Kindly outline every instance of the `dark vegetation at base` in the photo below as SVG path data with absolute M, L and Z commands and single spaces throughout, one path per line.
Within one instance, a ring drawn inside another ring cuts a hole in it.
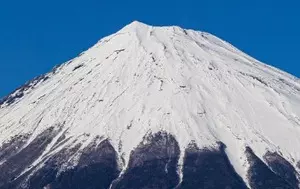
M 64 173 L 57 178 L 53 183 L 49 185 L 51 189 L 108 189 L 113 180 L 117 178 L 119 173 L 115 168 L 109 165 L 106 165 L 102 163 L 94 163 L 87 166 L 80 168 L 77 167 Z
M 50 187 L 52 189 L 108 189 L 113 180 L 117 178 L 120 173 L 118 169 L 117 160 L 117 155 L 114 149 L 108 140 L 105 140 L 98 145 L 96 142 L 92 143 L 91 145 L 84 149 L 83 153 L 80 158 L 78 164 L 75 168 L 67 170 L 63 172 L 57 177 L 58 172 L 62 163 L 68 160 L 69 157 L 77 151 L 75 148 L 72 152 L 68 151 L 61 152 L 53 159 L 49 160 L 42 169 L 41 169 L 30 179 L 29 184 L 29 189 L 35 189 L 42 188 L 46 186 Z
M 181 184 L 176 189 L 246 189 L 247 187 L 243 181 L 240 177 L 235 171 L 230 162 L 225 152 L 225 145 L 221 144 L 220 145 L 219 149 L 200 149 L 195 145 L 190 145 L 190 147 L 186 149 L 185 154 L 183 170 L 183 179 Z
M 249 185 L 254 189 L 295 189 L 299 187 L 295 187 L 290 184 L 285 180 L 272 171 L 268 166 L 264 164 L 264 162 L 257 157 L 254 153 L 251 148 L 247 147 L 246 152 L 247 158 L 250 164 L 250 168 L 248 171 Z
M 131 153 L 128 167 L 124 174 L 120 175 L 120 171 L 117 162 L 118 158 L 115 150 L 107 139 L 98 144 L 103 139 L 97 138 L 88 146 L 83 151 L 76 166 L 59 173 L 62 165 L 67 164 L 72 156 L 79 151 L 81 144 L 71 148 L 66 148 L 48 158 L 45 162 L 34 167 L 28 167 L 38 158 L 57 133 L 58 132 L 51 128 L 42 133 L 28 145 L 24 146 L 28 140 L 28 136 L 16 136 L 2 146 L 0 150 L 0 160 L 7 160 L 0 167 L 0 189 L 107 189 L 112 185 L 112 189 L 184 189 L 243 189 L 247 187 L 241 178 L 235 171 L 228 158 L 225 151 L 226 146 L 220 142 L 219 148 L 213 149 L 200 149 L 193 143 L 186 149 L 183 168 L 183 180 L 179 184 L 178 165 L 178 161 L 180 154 L 180 150 L 177 141 L 172 135 L 162 132 L 144 138 L 146 144 L 142 143 Z M 269 152 L 264 157 L 268 166 L 254 154 L 249 146 L 246 150 L 247 157 L 250 164 L 250 168 L 248 172 L 249 184 L 254 189 L 294 189 L 298 188 L 297 172 L 291 164 L 278 154 Z M 23 171 L 28 168 L 31 169 L 20 177 L 16 178 Z M 68 139 L 63 136 L 60 142 Z
M 42 188 L 55 180 L 59 170 L 62 164 L 66 163 L 71 156 L 74 155 L 75 152 L 79 150 L 80 146 L 81 145 L 77 145 L 76 147 L 69 149 L 64 149 L 59 152 L 46 161 L 41 169 L 40 169 L 31 176 L 29 180 L 26 184 L 29 185 L 25 188 L 35 189 L 40 188 Z
M 7 159 L 8 159 L 13 156 L 17 153 L 19 152 L 20 148 L 21 147 L 25 145 L 29 137 L 30 136 L 23 136 L 19 135 L 21 136 L 16 136 L 11 139 L 7 142 L 3 144 L 0 148 L 0 161 Z
M 16 178 L 20 174 L 32 164 L 43 152 L 49 143 L 51 142 L 55 135 L 53 128 L 49 128 L 51 129 L 48 129 L 42 133 L 37 137 L 28 145 L 22 149 L 21 150 L 22 146 L 14 146 L 21 149 L 19 152 L 13 155 L 7 159 L 6 160 L 1 166 L 0 164 L 0 188 L 9 188 L 9 187 L 13 181 L 14 182 Z
M 177 166 L 180 153 L 179 147 L 177 142 L 174 137 L 168 134 L 162 132 L 150 137 L 150 138 L 145 139 L 149 142 L 145 145 L 141 144 L 131 153 L 129 165 L 127 170 L 122 177 L 117 180 L 114 184 L 113 189 L 167 189 L 174 188 L 179 182 L 179 177 L 177 173 Z
M 279 176 L 286 181 L 292 186 L 296 189 L 299 184 L 299 182 L 296 177 L 297 173 L 294 167 L 286 160 L 277 153 L 276 152 L 272 153 L 271 152 L 267 152 L 264 157 L 265 160 L 273 172 L 274 172 Z

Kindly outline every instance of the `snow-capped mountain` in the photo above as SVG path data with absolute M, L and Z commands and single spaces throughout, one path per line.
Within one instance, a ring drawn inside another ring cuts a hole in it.
M 116 33 L 102 39 L 95 45 L 75 58 L 57 67 L 50 72 L 31 81 L 0 101 L 0 188 L 57 189 L 71 189 L 122 188 L 126 189 L 155 188 L 234 188 L 272 189 L 277 188 L 299 188 L 300 158 L 300 80 L 284 72 L 255 60 L 226 42 L 208 33 L 182 29 L 178 27 L 154 27 L 137 22 L 133 22 Z

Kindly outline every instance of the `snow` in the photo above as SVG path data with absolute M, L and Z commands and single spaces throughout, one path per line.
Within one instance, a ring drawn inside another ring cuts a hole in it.
M 101 40 L 95 45 L 76 58 L 60 66 L 56 72 L 48 74 L 49 79 L 40 83 L 31 90 L 26 92 L 25 96 L 12 105 L 3 105 L 0 109 L 0 144 L 14 136 L 27 133 L 32 134 L 31 140 L 48 128 L 54 126 L 58 129 L 62 127 L 61 134 L 66 132 L 67 137 L 73 137 L 63 146 L 74 146 L 78 143 L 83 143 L 82 149 L 89 144 L 93 138 L 100 136 L 110 139 L 120 155 L 128 161 L 130 153 L 143 139 L 146 134 L 162 131 L 166 131 L 174 135 L 180 144 L 182 152 L 191 141 L 195 141 L 199 147 L 215 147 L 218 141 L 222 141 L 227 147 L 226 152 L 237 172 L 246 180 L 247 163 L 244 152 L 246 146 L 250 146 L 261 159 L 267 150 L 281 152 L 285 158 L 295 165 L 300 159 L 300 84 L 297 78 L 275 68 L 262 63 L 245 54 L 226 42 L 210 34 L 191 30 L 185 30 L 175 26 L 169 27 L 157 27 L 149 26 L 139 22 L 133 22 L 116 33 Z M 51 150 L 50 145 L 44 154 Z M 42 161 L 41 157 L 35 164 Z M 50 144 L 54 145 L 55 141 Z

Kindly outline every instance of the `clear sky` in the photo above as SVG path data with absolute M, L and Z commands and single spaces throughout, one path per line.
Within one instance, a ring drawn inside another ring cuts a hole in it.
M 252 0 L 248 1 L 238 0 L 154 0 L 147 1 L 137 0 L 90 0 L 59 0 L 43 1 L 39 0 L 13 1 L 1 1 L 0 8 L 0 97 L 6 95 L 14 89 L 34 77 L 49 71 L 54 66 L 74 57 L 91 46 L 101 38 L 117 31 L 125 25 L 136 20 L 152 25 L 178 25 L 185 28 L 209 32 L 225 40 L 259 60 L 284 70 L 300 78 L 300 62 L 298 58 L 300 39 L 300 0 Z

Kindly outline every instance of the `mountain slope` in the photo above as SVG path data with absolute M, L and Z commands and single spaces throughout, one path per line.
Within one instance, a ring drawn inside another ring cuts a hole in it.
M 78 178 L 94 179 L 96 175 L 102 175 L 103 181 L 91 181 L 91 188 L 193 188 L 223 188 L 227 186 L 233 188 L 273 188 L 278 186 L 282 188 L 298 188 L 298 181 L 300 154 L 300 83 L 298 79 L 277 69 L 261 63 L 238 50 L 229 44 L 207 33 L 185 30 L 178 27 L 153 27 L 137 22 L 133 22 L 118 32 L 101 40 L 78 57 L 61 65 L 49 73 L 35 79 L 0 101 L 0 144 L 2 144 L 0 155 L 0 168 L 9 174 L 0 175 L 0 187 L 15 188 L 66 188 L 71 187 L 86 188 L 86 180 L 73 179 Z M 199 174 L 209 178 L 207 184 L 194 178 Z M 220 171 L 225 174 L 213 178 Z M 196 185 L 188 185 L 195 181 Z

